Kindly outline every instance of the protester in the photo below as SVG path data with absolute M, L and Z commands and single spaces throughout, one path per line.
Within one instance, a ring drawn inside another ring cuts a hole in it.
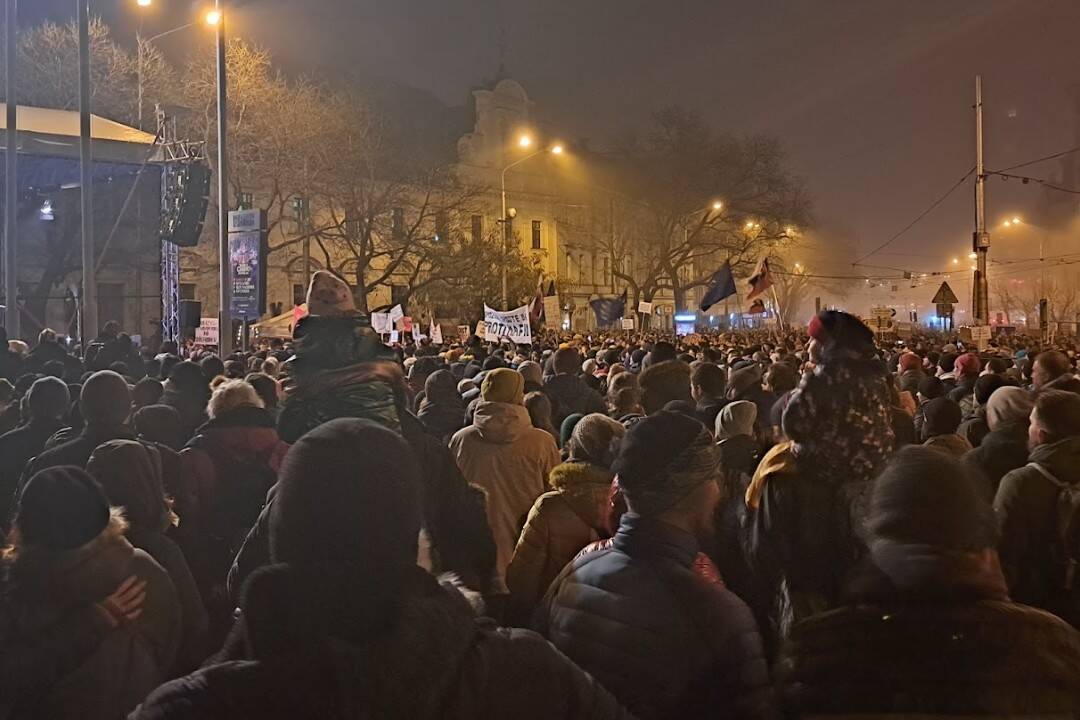
M 711 434 L 697 420 L 662 410 L 634 424 L 626 433 L 613 467 L 629 507 L 609 548 L 583 554 L 571 563 L 554 582 L 538 615 L 538 626 L 556 647 L 595 677 L 639 718 L 738 716 L 759 717 L 768 712 L 767 671 L 754 619 L 746 605 L 721 585 L 704 580 L 693 572 L 692 565 L 699 548 L 711 541 L 715 507 L 721 496 L 716 481 L 719 469 Z
M 989 425 L 987 419 L 987 403 L 994 392 L 1006 384 L 1006 380 L 1003 376 L 995 374 L 986 374 L 976 380 L 972 397 L 974 402 L 966 412 L 956 433 L 965 438 L 973 447 L 978 447 L 989 432 Z
M 725 396 L 726 388 L 726 380 L 724 372 L 717 365 L 710 363 L 701 363 L 691 370 L 691 396 L 695 403 L 698 417 L 706 427 L 713 428 L 716 423 L 716 417 L 727 403 Z
M 1080 558 L 1077 531 L 1080 521 L 1080 397 L 1074 393 L 1044 388 L 1037 398 L 1030 418 L 1029 441 L 1030 454 L 1028 464 L 1005 475 L 995 496 L 994 507 L 1001 521 L 1002 535 L 999 550 L 1011 596 L 1017 601 L 1049 610 L 1076 626 L 1080 625 L 1080 593 L 1072 580 L 1075 567 Z
M 908 351 L 903 353 L 899 358 L 899 371 L 898 382 L 901 391 L 905 391 L 914 395 L 918 393 L 920 385 L 926 376 L 922 368 L 922 360 L 919 356 L 912 352 Z
M 163 396 L 164 389 L 160 381 L 151 377 L 144 377 L 138 381 L 132 389 L 132 398 L 133 408 L 136 410 L 152 405 L 158 404 Z
M 124 716 L 166 677 L 174 662 L 181 637 L 180 610 L 170 577 L 149 555 L 135 548 L 123 537 L 126 525 L 121 514 L 112 512 L 101 488 L 84 470 L 73 467 L 50 467 L 32 476 L 24 491 L 15 524 L 0 559 L 0 647 L 3 672 L 0 676 L 0 708 L 6 708 L 5 717 L 110 720 Z M 108 600 L 118 589 L 122 597 L 119 603 Z M 138 585 L 134 598 L 124 593 Z
M 543 390 L 543 368 L 539 363 L 532 361 L 525 361 L 518 365 L 517 370 L 522 375 L 525 382 L 524 387 L 525 394 Z
M 325 423 L 299 440 L 286 457 L 269 528 L 273 564 L 252 577 L 244 594 L 242 619 L 221 661 L 158 689 L 134 716 L 135 720 L 328 717 L 475 718 L 627 718 L 607 692 L 543 641 L 527 631 L 498 629 L 476 618 L 466 600 L 416 566 L 421 516 L 418 499 L 419 469 L 401 437 L 368 420 L 340 419 Z
M 1048 350 L 1038 354 L 1033 361 L 1031 375 L 1032 389 L 1036 391 L 1047 389 L 1054 389 L 1059 385 L 1067 383 L 1073 378 L 1070 374 L 1070 364 L 1066 355 L 1060 351 Z
M 946 717 L 961 716 L 1030 717 L 1073 716 L 1080 711 L 1080 637 L 1059 618 L 1011 602 L 994 549 L 997 539 L 997 523 L 968 469 L 947 454 L 913 446 L 900 451 L 874 485 L 868 518 L 869 558 L 847 588 L 841 608 L 796 624 L 777 664 L 780 695 L 786 711 L 793 717 Z
M 34 382 L 27 393 L 25 401 L 30 418 L 26 424 L 0 436 L 0 534 L 8 527 L 19 482 L 29 462 L 42 451 L 47 440 L 63 426 L 70 402 L 67 387 L 62 381 L 54 378 L 40 378 Z
M 207 421 L 206 407 L 211 394 L 210 382 L 199 365 L 188 360 L 173 366 L 165 383 L 161 403 L 173 407 L 180 415 L 182 423 L 182 437 L 185 442 L 191 438 L 199 427 Z
M 638 378 L 641 395 L 641 405 L 646 415 L 651 415 L 662 410 L 668 403 L 677 401 L 692 402 L 691 393 L 690 371 L 688 365 L 678 360 L 669 360 L 662 362 L 649 364 L 647 368 L 641 372 Z
M 99 483 L 112 506 L 122 508 L 127 526 L 124 535 L 132 546 L 144 551 L 167 572 L 177 595 L 181 610 L 182 639 L 178 653 L 176 671 L 185 672 L 197 666 L 205 657 L 204 636 L 207 629 L 207 616 L 202 599 L 184 554 L 165 532 L 180 522 L 164 493 L 161 452 L 152 445 L 128 440 L 114 440 L 99 446 L 88 461 L 86 472 Z
M 247 375 L 242 379 L 254 388 L 259 397 L 262 401 L 265 409 L 274 420 L 275 426 L 280 411 L 279 406 L 279 386 L 275 379 L 261 372 L 254 372 Z
M 761 447 L 754 435 L 757 412 L 757 406 L 747 401 L 735 401 L 725 406 L 715 420 L 715 435 L 723 480 L 724 497 L 742 496 L 746 492 L 746 487 L 758 464 L 761 454 Z
M 582 360 L 577 350 L 573 348 L 561 348 L 553 354 L 552 361 L 553 377 L 548 378 L 544 385 L 544 391 L 552 402 L 552 425 L 559 428 L 567 415 L 575 413 L 585 414 L 606 411 L 603 400 L 597 391 L 587 385 L 580 375 Z
M 481 386 L 482 400 L 477 406 L 472 425 L 461 430 L 452 437 L 450 447 L 466 480 L 484 489 L 487 494 L 487 515 L 497 548 L 496 576 L 492 592 L 497 595 L 506 594 L 505 574 L 521 531 L 523 520 L 535 501 L 546 489 L 549 474 L 559 462 L 559 454 L 554 440 L 549 432 L 533 427 L 523 403 L 523 377 L 515 371 L 502 368 L 488 372 Z
M 961 410 L 959 405 L 946 397 L 940 397 L 927 402 L 924 407 L 924 420 L 921 438 L 924 445 L 950 454 L 957 458 L 962 456 L 973 448 L 967 440 L 956 433 L 961 421 Z
M 547 395 L 540 391 L 535 392 L 526 394 L 523 401 L 530 418 L 531 423 L 533 427 L 544 431 L 550 434 L 559 448 L 564 445 L 560 431 L 556 429 L 552 423 L 553 408 Z M 576 414 L 567 417 L 567 419 L 581 416 Z
M 551 471 L 549 483 L 552 490 L 540 496 L 531 509 L 515 549 L 506 577 L 511 599 L 510 618 L 520 623 L 527 623 L 532 612 L 556 576 L 585 545 L 612 534 L 606 523 L 608 498 L 613 478 L 611 468 L 617 443 L 626 429 L 619 423 L 599 413 L 583 416 L 574 427 L 566 448 L 569 458 Z
M 137 409 L 132 417 L 132 423 L 135 431 L 140 439 L 160 445 L 177 452 L 183 449 L 183 422 L 178 412 L 172 406 L 156 404 Z
M 1029 453 L 1028 445 L 1029 420 L 1035 401 L 1027 390 L 1012 386 L 1005 386 L 994 391 L 986 405 L 986 415 L 989 432 L 979 446 L 964 456 L 964 462 L 973 465 L 981 472 L 985 497 L 992 502 L 997 493 L 1002 478 L 1010 472 L 1026 465 Z
M 798 384 L 799 378 L 794 368 L 782 361 L 771 364 L 764 377 L 763 388 L 766 393 L 770 393 L 777 398 L 771 407 L 769 413 L 768 424 L 773 433 L 773 438 L 778 438 L 782 433 L 782 416 L 792 395 Z
M 424 399 L 420 404 L 417 415 L 428 433 L 438 438 L 444 443 L 448 442 L 450 437 L 465 425 L 465 407 L 457 391 L 457 383 L 449 370 L 439 370 L 429 375 L 425 383 Z
M 965 353 L 956 359 L 954 368 L 956 387 L 948 393 L 948 398 L 960 405 L 962 416 L 970 413 L 974 404 L 974 388 L 982 370 L 982 364 L 978 356 L 973 353 Z
M 947 390 L 943 382 L 938 377 L 927 377 L 920 383 L 917 395 L 918 406 L 913 417 L 913 423 L 916 434 L 921 438 L 922 434 L 923 425 L 925 421 L 925 406 L 929 401 L 946 396 Z

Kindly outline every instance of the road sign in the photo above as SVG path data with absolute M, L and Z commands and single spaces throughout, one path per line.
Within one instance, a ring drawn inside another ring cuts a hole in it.
M 955 304 L 959 303 L 959 300 L 947 282 L 943 282 L 931 302 L 936 305 L 949 304 Z

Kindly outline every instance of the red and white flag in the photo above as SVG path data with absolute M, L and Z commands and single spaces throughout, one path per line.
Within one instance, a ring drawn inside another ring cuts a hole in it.
M 763 293 L 774 285 L 774 281 L 769 266 L 767 257 L 761 259 L 749 281 L 750 291 L 746 299 L 751 299 Z

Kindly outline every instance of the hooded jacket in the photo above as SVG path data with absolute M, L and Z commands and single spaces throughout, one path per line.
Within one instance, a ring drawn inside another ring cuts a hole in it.
M 605 468 L 584 462 L 572 461 L 556 466 L 550 474 L 550 484 L 553 490 L 540 496 L 532 507 L 516 546 L 512 560 L 507 570 L 506 580 L 511 596 L 512 621 L 527 622 L 531 612 L 543 597 L 551 583 L 568 563 L 586 546 L 608 534 L 606 526 L 607 508 L 613 473 Z
M 328 617 L 326 635 L 282 631 L 311 625 L 311 601 L 303 583 L 291 578 L 287 565 L 267 568 L 278 576 L 263 597 L 248 600 L 268 605 L 264 613 L 245 612 L 243 628 L 252 651 L 237 659 L 217 664 L 158 688 L 132 716 L 133 720 L 201 720 L 325 718 L 408 718 L 412 720 L 481 720 L 512 717 L 521 719 L 620 720 L 629 718 L 607 691 L 533 632 L 495 627 L 490 620 L 477 620 L 463 597 L 416 568 L 406 595 L 399 599 L 400 615 L 373 639 L 349 638 L 342 624 Z
M 963 461 L 976 467 L 981 471 L 979 477 L 985 480 L 984 490 L 987 500 L 992 502 L 1003 477 L 1010 472 L 1027 464 L 1029 455 L 1027 430 L 1025 426 L 1016 423 L 1004 425 L 989 432 L 978 446 L 963 456 Z
M 704 580 L 692 568 L 700 546 L 694 536 L 663 522 L 628 513 L 623 516 L 619 529 L 608 548 L 580 555 L 557 577 L 538 612 L 538 628 L 556 647 L 589 672 L 640 718 L 757 717 L 768 713 L 767 689 L 768 674 L 756 625 L 747 605 L 720 584 Z
M 1058 486 L 1037 469 L 1029 464 L 1008 473 L 1002 480 L 994 501 L 994 508 L 1000 518 L 1002 535 L 998 550 L 1012 598 L 1016 601 L 1057 612 L 1063 610 L 1052 607 L 1050 550 L 1058 528 L 1054 516 L 1059 490 Z M 1058 442 L 1039 446 L 1030 453 L 1029 462 L 1037 464 L 1063 484 L 1075 485 L 1080 482 L 1080 437 L 1072 437 Z
M 566 417 L 572 414 L 579 413 L 583 415 L 596 412 L 605 413 L 607 409 L 604 400 L 597 391 L 588 385 L 582 377 L 569 374 L 551 376 L 544 384 L 543 391 L 551 401 L 553 426 L 559 429 Z
M 777 664 L 777 684 L 784 709 L 792 716 L 835 717 L 1074 717 L 1080 708 L 1080 636 L 1064 622 L 1044 612 L 1010 602 L 999 571 L 925 545 L 898 545 L 893 552 L 899 572 L 867 563 L 849 587 L 842 607 L 796 624 Z
M 113 720 L 128 712 L 165 678 L 175 659 L 181 634 L 180 608 L 169 575 L 143 551 L 133 548 L 124 537 L 124 522 L 116 516 L 99 536 L 74 550 L 52 551 L 26 546 L 4 560 L 0 602 L 0 656 L 4 656 L 0 687 L 0 709 L 9 709 L 5 717 L 19 718 Z M 61 638 L 56 631 L 65 625 L 73 613 L 81 613 L 113 592 L 131 574 L 147 582 L 143 613 L 135 620 L 94 633 L 68 638 Z M 11 657 L 17 648 L 38 642 L 54 642 L 67 653 L 62 662 L 34 666 L 25 664 L 34 654 Z M 25 677 L 34 670 L 45 672 L 43 676 Z M 88 644 L 87 639 L 99 639 L 95 645 Z
M 466 480 L 487 492 L 487 515 L 497 549 L 496 572 L 496 592 L 506 592 L 504 576 L 511 559 L 527 514 L 536 500 L 547 488 L 548 475 L 559 462 L 559 453 L 551 434 L 533 427 L 525 406 L 504 403 L 481 401 L 477 406 L 472 425 L 457 432 L 451 440 L 450 447 Z

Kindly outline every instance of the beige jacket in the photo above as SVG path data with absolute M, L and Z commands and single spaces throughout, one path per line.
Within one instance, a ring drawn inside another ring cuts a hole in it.
M 495 592 L 506 593 L 505 575 L 526 517 L 537 498 L 546 491 L 548 474 L 560 461 L 559 453 L 551 434 L 533 427 L 524 406 L 482 401 L 476 407 L 473 424 L 455 433 L 449 445 L 466 480 L 484 489 L 487 495 L 487 514 L 497 548 Z

